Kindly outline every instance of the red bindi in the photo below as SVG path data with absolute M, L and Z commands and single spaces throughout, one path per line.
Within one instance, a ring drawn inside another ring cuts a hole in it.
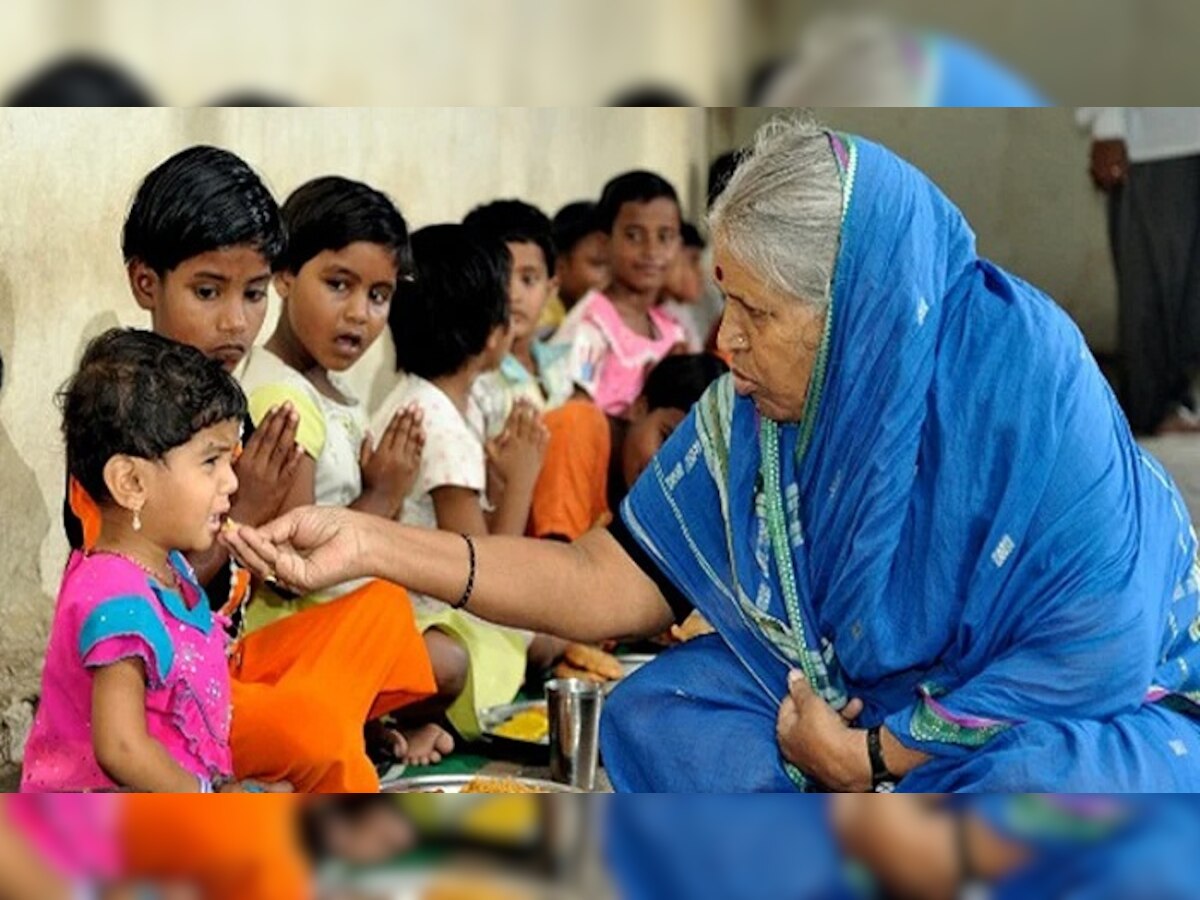
M 715 268 L 715 276 L 718 282 L 723 282 L 724 278 L 724 273 L 722 267 L 718 265 Z

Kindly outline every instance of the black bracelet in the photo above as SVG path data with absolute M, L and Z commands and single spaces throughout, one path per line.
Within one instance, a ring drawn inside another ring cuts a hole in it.
M 475 584 L 477 564 L 476 557 L 476 552 L 474 542 L 471 536 L 464 534 L 462 535 L 467 545 L 469 556 L 469 573 L 466 587 L 462 596 L 458 602 L 452 605 L 455 610 L 463 610 L 471 600 Z
M 896 776 L 888 770 L 883 754 L 882 743 L 880 734 L 882 726 L 876 726 L 867 730 L 867 746 L 871 769 L 872 791 L 879 793 L 889 793 L 894 791 L 897 780 Z

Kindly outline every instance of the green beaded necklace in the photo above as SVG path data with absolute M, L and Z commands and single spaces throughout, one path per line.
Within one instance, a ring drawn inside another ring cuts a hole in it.
M 827 697 L 831 688 L 828 670 L 820 656 L 809 653 L 799 595 L 781 484 L 780 427 L 774 420 L 762 417 L 760 425 L 760 471 L 765 499 L 767 527 L 778 571 L 792 638 L 803 671 L 809 684 L 818 696 Z M 832 290 L 826 312 L 825 328 L 807 392 L 796 453 L 797 466 L 804 459 L 811 442 L 824 390 L 835 319 Z M 843 175 L 843 224 L 850 203 L 856 159 L 853 142 L 849 141 L 850 163 Z M 797 768 L 785 760 L 785 770 L 794 783 L 802 790 L 807 788 L 808 778 Z

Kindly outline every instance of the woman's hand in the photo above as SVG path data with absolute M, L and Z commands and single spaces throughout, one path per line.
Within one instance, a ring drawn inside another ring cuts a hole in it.
M 370 435 L 365 438 L 360 451 L 360 458 L 364 495 L 372 495 L 379 507 L 363 511 L 379 512 L 386 518 L 393 518 L 398 515 L 417 478 L 425 441 L 423 422 L 423 411 L 419 406 L 411 405 L 394 414 L 377 447 L 372 449 Z
M 258 529 L 243 526 L 222 532 L 221 540 L 242 564 L 264 580 L 274 580 L 291 590 L 302 594 L 332 586 L 351 579 L 373 575 L 366 550 L 368 534 L 377 517 L 340 508 L 308 506 L 296 509 Z
M 781 703 L 777 723 L 777 738 L 784 758 L 828 789 L 841 792 L 867 792 L 872 788 L 871 769 L 866 740 L 866 732 L 851 728 L 850 724 L 862 711 L 862 701 L 853 698 L 840 713 L 814 693 L 803 673 L 794 671 L 789 676 L 789 696 Z
M 549 439 L 549 433 L 535 407 L 527 401 L 521 400 L 516 403 L 502 434 L 488 445 L 488 456 L 490 465 L 506 489 L 511 485 L 526 486 L 531 489 L 540 473 Z
M 295 442 L 300 418 L 288 402 L 269 412 L 249 439 L 233 467 L 240 483 L 229 516 L 236 521 L 258 526 L 277 515 L 295 480 L 304 450 Z

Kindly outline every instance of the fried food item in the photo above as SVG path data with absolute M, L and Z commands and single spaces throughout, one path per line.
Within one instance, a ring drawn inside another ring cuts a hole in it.
M 694 611 L 681 625 L 672 626 L 670 633 L 672 638 L 677 642 L 682 643 L 704 635 L 714 633 L 715 630 L 699 612 Z
M 467 876 L 455 876 L 440 879 L 426 888 L 421 895 L 422 900 L 533 900 L 533 895 L 525 891 L 495 882 L 482 876 L 473 877 Z
M 237 531 L 241 527 L 241 523 L 234 520 L 230 517 L 226 517 L 221 525 L 221 530 L 227 533 L 232 533 Z
M 616 657 L 596 647 L 577 643 L 569 644 L 564 654 L 565 661 L 574 668 L 597 674 L 607 681 L 618 680 L 623 676 L 623 670 L 620 662 Z
M 555 678 L 562 679 L 575 679 L 600 684 L 608 683 L 609 679 L 597 673 L 577 668 L 564 661 L 557 664 L 553 671 Z
M 495 778 L 477 777 L 464 786 L 460 793 L 467 794 L 539 794 L 544 792 L 519 781 L 508 778 Z
M 498 736 L 510 739 L 535 743 L 540 743 L 548 737 L 549 732 L 548 711 L 545 705 L 532 707 L 517 713 L 509 719 L 493 729 L 493 733 Z

